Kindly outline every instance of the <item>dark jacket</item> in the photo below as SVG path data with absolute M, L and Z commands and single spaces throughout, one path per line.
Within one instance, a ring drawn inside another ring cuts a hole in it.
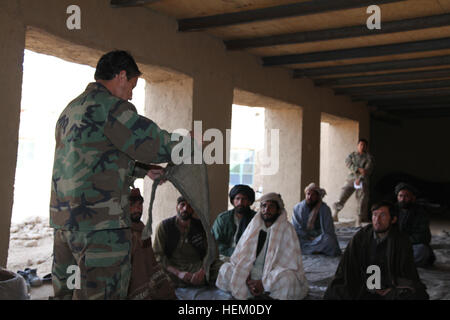
M 427 213 L 423 207 L 419 205 L 415 204 L 410 208 L 406 209 L 399 208 L 399 214 L 398 225 L 400 230 L 408 234 L 412 244 L 429 244 L 431 240 L 431 234 L 429 226 L 429 217 Z
M 145 225 L 141 222 L 135 223 L 133 222 L 131 226 L 132 236 L 131 259 L 131 275 L 128 292 L 129 292 L 128 299 L 145 300 L 157 300 L 176 299 L 176 296 L 174 286 L 171 282 L 169 277 L 163 270 L 160 264 L 156 261 L 152 247 L 151 238 L 144 241 L 140 239 Z
M 222 255 L 230 257 L 233 254 L 234 248 L 230 246 L 230 244 L 236 232 L 236 225 L 234 222 L 234 209 L 228 211 L 220 213 L 216 219 L 213 225 L 212 230 L 214 237 L 217 241 L 219 252 Z M 255 211 L 251 210 L 249 214 L 243 216 L 239 224 L 239 228 L 236 239 L 236 245 L 239 240 L 248 225 L 256 213 Z
M 369 249 L 370 244 L 373 237 L 373 228 L 371 224 L 358 231 L 349 243 L 339 264 L 335 275 L 325 293 L 324 299 L 349 300 L 367 299 L 368 293 L 367 284 L 367 280 L 370 274 L 367 274 L 367 268 L 370 264 Z M 385 241 L 387 241 L 386 256 L 386 265 L 389 270 L 382 270 L 387 273 L 391 283 L 390 287 L 395 289 L 399 286 L 406 286 L 414 289 L 413 293 L 404 299 L 429 299 L 425 286 L 421 281 L 418 275 L 414 262 L 412 246 L 408 236 L 402 232 L 394 225 L 389 232 Z
M 187 236 L 187 240 L 198 252 L 202 260 L 206 254 L 207 246 L 207 241 L 206 234 L 203 228 L 201 221 L 192 217 L 189 232 Z M 176 225 L 176 216 L 163 220 L 162 225 L 167 235 L 170 235 L 165 243 L 164 252 L 165 250 L 165 255 L 169 258 L 171 257 L 173 252 L 176 248 L 180 237 L 180 232 Z

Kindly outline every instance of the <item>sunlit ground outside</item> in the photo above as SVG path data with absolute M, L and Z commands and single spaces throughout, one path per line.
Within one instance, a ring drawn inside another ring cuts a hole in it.
M 32 216 L 39 216 L 47 219 L 49 215 L 49 208 L 51 180 L 55 143 L 55 136 L 54 131 L 57 119 L 68 103 L 84 91 L 89 82 L 93 82 L 95 69 L 89 66 L 72 63 L 50 56 L 36 53 L 25 50 L 20 122 L 18 156 L 14 189 L 14 198 L 12 222 L 18 223 Z M 145 94 L 145 80 L 139 79 L 138 83 L 133 92 L 133 98 L 132 102 L 136 107 L 139 113 L 143 115 Z M 135 185 L 142 188 L 142 178 Z

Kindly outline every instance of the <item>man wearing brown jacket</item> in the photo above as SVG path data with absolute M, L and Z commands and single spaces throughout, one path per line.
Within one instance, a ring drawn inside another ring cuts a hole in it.
M 131 227 L 132 235 L 131 260 L 132 270 L 128 294 L 128 299 L 141 300 L 154 300 L 177 299 L 175 293 L 174 287 L 168 276 L 156 260 L 154 254 L 152 247 L 151 238 L 144 241 L 141 240 L 142 231 L 145 227 L 141 220 L 143 204 L 143 200 L 139 189 L 133 189 L 130 194 L 129 198 L 130 206 L 130 215 L 132 223 Z

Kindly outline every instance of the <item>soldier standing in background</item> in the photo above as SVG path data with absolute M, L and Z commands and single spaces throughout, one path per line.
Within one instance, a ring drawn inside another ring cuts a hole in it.
M 135 167 L 136 161 L 147 163 L 169 163 L 172 149 L 179 142 L 171 141 L 171 134 L 159 128 L 154 122 L 138 114 L 134 105 L 128 102 L 132 97 L 132 92 L 141 74 L 132 56 L 124 51 L 113 51 L 102 56 L 97 65 L 95 76 L 96 82 L 89 84 L 84 92 L 70 103 L 61 114 L 56 125 L 56 144 L 51 189 L 50 216 L 50 226 L 55 229 L 54 236 L 54 257 L 52 271 L 55 299 L 126 299 L 131 270 L 130 263 L 131 233 L 128 198 L 129 194 L 129 176 L 144 178 L 146 174 L 153 179 L 162 174 L 162 169 L 148 171 Z M 80 276 L 79 286 L 74 288 L 67 283 L 72 274 L 68 272 L 68 266 L 77 266 Z
M 356 189 L 355 195 L 358 202 L 358 214 L 356 224 L 356 226 L 360 226 L 362 221 L 367 221 L 369 194 L 369 177 L 373 170 L 374 164 L 373 156 L 367 152 L 368 146 L 368 141 L 365 139 L 360 139 L 357 146 L 357 150 L 348 155 L 345 161 L 346 166 L 349 168 L 350 172 L 343 187 L 338 201 L 333 204 L 333 220 L 338 222 L 338 214 L 343 208 L 346 202 Z

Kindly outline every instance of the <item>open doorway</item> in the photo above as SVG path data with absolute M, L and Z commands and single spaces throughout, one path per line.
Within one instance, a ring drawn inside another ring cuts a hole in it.
M 300 201 L 301 193 L 301 157 L 302 135 L 302 108 L 285 102 L 239 89 L 235 89 L 232 122 L 230 154 L 230 188 L 237 183 L 249 184 L 256 191 L 256 198 L 263 194 L 270 192 L 280 193 L 284 201 L 289 220 L 292 215 L 293 206 Z
M 259 107 L 252 107 L 233 104 L 232 109 L 231 143 L 230 146 L 230 164 L 229 189 L 238 184 L 243 184 L 248 185 L 254 189 L 257 198 L 263 193 L 263 177 L 261 171 L 261 154 L 264 150 L 265 112 L 265 108 Z M 231 203 L 229 203 L 229 209 L 232 208 Z

